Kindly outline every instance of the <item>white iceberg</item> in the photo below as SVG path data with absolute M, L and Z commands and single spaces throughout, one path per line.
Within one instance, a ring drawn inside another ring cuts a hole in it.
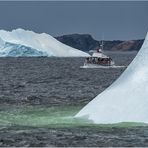
M 118 79 L 109 87 L 95 98 L 82 109 L 75 117 L 83 117 L 87 118 L 91 120 L 95 123 L 106 124 L 124 122 L 139 122 L 148 123 L 148 32 L 147 35 L 143 44 L 139 52 L 135 58 L 128 67 Z
M 37 50 L 30 47 L 24 46 L 25 45 L 16 44 L 8 42 L 3 41 L 0 37 L 0 57 L 35 57 L 44 56 L 48 56 L 47 53 L 40 51 Z
M 12 43 L 14 45 L 18 45 L 23 46 L 23 47 L 28 49 L 28 53 L 29 52 L 29 48 L 33 50 L 37 50 L 35 52 L 43 53 L 42 56 L 47 55 L 47 56 L 64 57 L 84 57 L 89 56 L 88 54 L 84 52 L 66 45 L 60 42 L 48 34 L 44 33 L 39 34 L 32 31 L 30 31 L 22 29 L 18 29 L 10 31 L 0 30 L 0 39 L 1 37 L 0 46 L 0 53 L 1 53 L 1 49 L 3 49 L 3 53 L 9 53 L 6 51 L 6 52 L 5 51 L 5 47 L 3 43 L 3 41 L 8 43 Z M 21 48 L 19 48 L 19 52 L 21 56 Z M 6 56 L 8 54 L 3 54 L 4 57 L 4 55 Z M 10 48 L 9 49 L 13 47 L 9 47 Z M 15 55 L 16 54 L 12 55 L 15 56 Z M 8 47 L 7 48 L 8 51 Z M 10 49 L 9 51 L 11 51 Z M 16 53 L 18 53 L 17 51 Z M 16 56 L 18 56 L 17 54 Z M 13 49 L 14 51 L 14 48 Z M 1 54 L 0 55 L 1 57 Z

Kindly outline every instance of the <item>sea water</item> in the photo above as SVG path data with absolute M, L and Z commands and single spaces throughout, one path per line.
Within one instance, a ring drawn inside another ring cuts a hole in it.
M 45 126 L 56 125 L 60 126 L 75 125 L 79 125 L 90 124 L 93 122 L 82 119 L 77 119 L 73 118 L 76 113 L 86 104 L 92 99 L 100 92 L 101 92 L 113 82 L 125 69 L 125 67 L 113 69 L 80 69 L 80 66 L 83 65 L 84 58 L 43 58 L 0 58 L 0 95 L 1 108 L 0 113 L 0 125 L 3 126 L 19 125 L 24 126 Z M 115 61 L 117 65 L 123 65 L 127 66 L 132 60 L 135 56 L 137 52 L 126 52 L 124 53 L 108 53 Z
M 106 69 L 80 69 L 81 64 L 82 66 L 85 58 L 45 58 L 0 58 L 0 146 L 68 146 L 88 146 L 92 147 L 101 146 L 148 146 L 147 142 L 148 130 L 147 125 L 136 123 L 123 123 L 112 125 L 97 125 L 85 119 L 77 119 L 73 118 L 75 114 L 96 96 L 114 82 L 126 68 Z M 127 66 L 135 56 L 137 52 L 131 52 L 117 53 L 109 53 L 107 54 L 113 58 L 117 65 L 123 65 Z

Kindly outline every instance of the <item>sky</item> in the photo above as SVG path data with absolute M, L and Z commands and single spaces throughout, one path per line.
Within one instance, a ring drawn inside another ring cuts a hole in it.
M 148 1 L 0 1 L 0 29 L 9 30 L 15 29 L 17 28 L 21 28 L 34 31 L 40 33 L 44 32 L 49 34 L 53 36 L 61 36 L 61 35 L 77 33 L 82 34 L 92 34 L 93 38 L 99 40 L 103 35 L 105 40 L 120 40 L 139 39 L 144 38 L 148 29 Z

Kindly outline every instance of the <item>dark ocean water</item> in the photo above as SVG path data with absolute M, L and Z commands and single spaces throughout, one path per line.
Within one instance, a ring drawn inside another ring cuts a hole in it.
M 131 126 L 128 124 L 118 126 L 85 124 L 85 121 L 81 121 L 73 120 L 72 117 L 85 105 L 117 79 L 126 68 L 106 69 L 79 69 L 83 64 L 84 58 L 0 58 L 0 146 L 148 146 L 148 128 L 143 126 Z M 123 65 L 127 66 L 137 54 L 134 52 L 127 52 L 123 53 L 108 53 L 115 61 L 117 65 Z
M 45 105 L 50 106 L 56 105 L 79 104 L 85 104 L 87 103 L 111 84 L 114 80 L 118 78 L 120 74 L 124 71 L 125 68 L 111 69 L 79 69 L 83 64 L 84 58 L 48 58 L 0 58 L 0 103 L 15 104 Z M 115 53 L 110 55 L 115 61 L 117 65 L 128 65 L 131 61 L 135 55 L 135 53 Z

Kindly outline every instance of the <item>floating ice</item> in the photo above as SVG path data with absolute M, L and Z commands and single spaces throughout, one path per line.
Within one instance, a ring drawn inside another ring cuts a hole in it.
M 6 42 L 1 39 L 0 40 L 0 57 L 34 57 L 43 56 L 47 56 L 49 55 L 45 52 L 39 51 L 30 47 L 24 46 L 25 45 L 16 44 L 8 42 Z
M 74 48 L 68 46 L 60 42 L 51 36 L 45 33 L 39 34 L 32 31 L 25 30 L 21 29 L 15 29 L 17 30 L 12 30 L 11 32 L 3 30 L 0 30 L 0 39 L 1 37 L 0 44 L 1 44 L 0 49 L 0 53 L 2 48 L 5 54 L 5 46 L 3 48 L 2 43 L 4 46 L 3 41 L 14 44 L 18 45 L 22 45 L 29 53 L 29 48 L 33 50 L 34 48 L 35 52 L 34 50 L 35 53 L 40 52 L 48 56 L 65 57 L 84 57 L 89 56 L 88 54 L 84 52 Z M 19 48 L 19 53 L 21 52 L 21 48 Z M 12 46 L 8 48 L 11 49 L 12 47 Z M 13 49 L 13 50 L 15 54 L 14 47 Z M 4 54 L 5 55 L 7 56 L 8 55 Z M 16 54 L 12 55 L 15 56 L 15 55 Z M 16 53 L 18 53 L 17 51 Z
M 148 32 L 147 35 L 143 44 L 139 52 L 135 58 L 132 62 L 119 78 L 109 87 L 95 98 L 82 109 L 75 117 L 85 117 L 91 120 L 95 123 L 101 123 L 106 124 L 110 123 L 129 122 L 141 122 L 148 123 Z

